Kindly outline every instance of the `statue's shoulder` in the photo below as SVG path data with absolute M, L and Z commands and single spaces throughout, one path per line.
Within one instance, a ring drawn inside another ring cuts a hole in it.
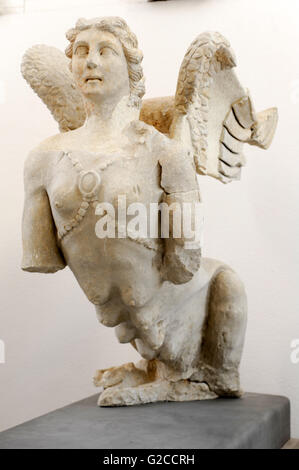
M 126 127 L 124 131 L 128 138 L 131 143 L 138 144 L 151 144 L 151 148 L 155 149 L 160 146 L 164 147 L 170 139 L 165 135 L 158 131 L 155 127 L 140 120 L 134 120 Z
M 161 132 L 152 125 L 144 122 L 140 120 L 135 120 L 130 123 L 128 128 L 131 133 L 131 138 L 137 143 L 150 143 L 153 150 L 159 152 L 161 160 L 172 160 L 176 159 L 181 160 L 184 155 L 190 155 L 190 149 L 188 149 L 185 144 L 175 139 L 171 139 L 168 135 Z
M 27 161 L 32 164 L 36 164 L 38 163 L 42 166 L 47 166 L 47 165 L 51 159 L 51 157 L 60 152 L 69 150 L 70 145 L 72 144 L 73 136 L 71 135 L 73 131 L 68 132 L 56 134 L 45 139 L 41 142 L 33 149 L 30 152 L 28 156 Z
M 34 150 L 36 152 L 43 153 L 47 152 L 62 151 L 66 150 L 72 139 L 72 131 L 68 131 L 70 132 L 60 133 L 56 134 L 47 138 L 40 143 Z
M 37 175 L 42 176 L 50 165 L 53 163 L 53 159 L 56 158 L 59 153 L 67 148 L 67 141 L 64 134 L 56 134 L 46 139 L 41 142 L 34 148 L 30 151 L 26 158 L 24 168 L 25 178 L 33 179 L 33 176 L 36 181 Z

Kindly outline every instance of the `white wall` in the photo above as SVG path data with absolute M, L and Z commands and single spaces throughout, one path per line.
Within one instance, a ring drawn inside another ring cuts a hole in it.
M 266 152 L 250 147 L 245 148 L 249 163 L 243 172 L 242 181 L 225 186 L 207 177 L 200 178 L 205 204 L 205 255 L 221 259 L 235 268 L 245 282 L 249 301 L 249 317 L 246 342 L 241 369 L 243 388 L 249 391 L 289 396 L 292 404 L 292 435 L 299 438 L 299 364 L 291 364 L 290 357 L 292 339 L 299 338 L 298 287 L 299 190 L 298 186 L 299 166 L 299 109 L 299 1 L 272 0 L 182 0 L 148 3 L 141 0 L 98 1 L 98 6 L 66 8 L 58 11 L 38 12 L 0 17 L 1 58 L 0 62 L 1 180 L 0 190 L 1 238 L 1 267 L 0 271 L 1 309 L 0 337 L 6 344 L 6 363 L 0 365 L 0 429 L 7 428 L 96 392 L 91 381 L 94 370 L 136 359 L 137 355 L 130 346 L 118 344 L 113 331 L 98 324 L 92 306 L 88 302 L 68 269 L 54 275 L 30 274 L 22 272 L 19 267 L 21 255 L 21 219 L 23 200 L 22 165 L 28 151 L 44 138 L 57 132 L 57 126 L 47 109 L 22 79 L 19 69 L 21 56 L 28 47 L 36 43 L 44 43 L 64 49 L 66 45 L 64 33 L 81 16 L 119 15 L 124 17 L 138 37 L 143 51 L 148 97 L 173 94 L 179 66 L 187 47 L 197 34 L 205 30 L 218 30 L 230 40 L 238 59 L 238 73 L 242 83 L 250 89 L 258 110 L 275 105 L 279 108 L 280 121 L 272 147 Z

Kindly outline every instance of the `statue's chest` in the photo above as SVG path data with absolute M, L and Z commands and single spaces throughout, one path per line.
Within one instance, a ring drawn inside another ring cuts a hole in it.
M 80 222 L 90 208 L 96 206 L 99 202 L 112 204 L 116 209 L 120 199 L 125 197 L 127 205 L 136 202 L 147 204 L 160 201 L 162 191 L 160 185 L 160 169 L 156 158 L 149 154 L 142 157 L 121 154 L 99 155 L 76 152 L 61 152 L 52 168 L 51 177 L 47 188 L 54 218 L 58 225 L 72 223 L 76 220 Z

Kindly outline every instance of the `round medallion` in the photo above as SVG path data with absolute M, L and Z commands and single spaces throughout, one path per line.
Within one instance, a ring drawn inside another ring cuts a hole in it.
M 79 189 L 83 196 L 88 197 L 95 195 L 98 190 L 101 183 L 101 178 L 99 174 L 99 173 L 94 170 L 88 170 L 86 171 L 82 170 L 79 174 L 79 180 L 78 185 Z

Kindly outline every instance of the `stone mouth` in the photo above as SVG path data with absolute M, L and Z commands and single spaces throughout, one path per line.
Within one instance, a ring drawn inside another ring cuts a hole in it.
M 87 77 L 85 80 L 86 83 L 100 81 L 98 82 L 102 82 L 103 81 L 101 77 Z

